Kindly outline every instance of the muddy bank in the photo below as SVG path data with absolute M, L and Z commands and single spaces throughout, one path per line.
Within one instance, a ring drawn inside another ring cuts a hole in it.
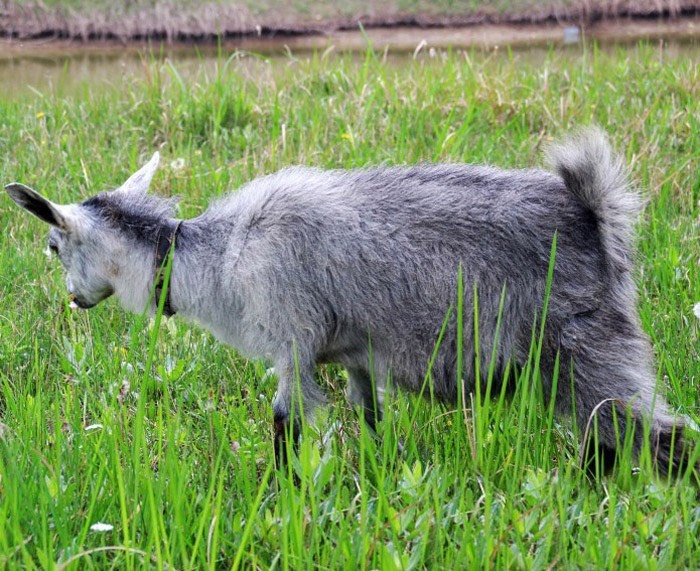
M 8 40 L 47 40 L 56 39 L 83 42 L 102 42 L 107 41 L 123 43 L 150 41 L 181 42 L 216 42 L 219 38 L 260 40 L 314 36 L 324 37 L 357 30 L 360 24 L 367 30 L 400 28 L 451 29 L 477 26 L 487 31 L 487 36 L 502 35 L 507 30 L 514 30 L 516 37 L 533 35 L 534 24 L 544 31 L 556 24 L 573 24 L 589 30 L 604 28 L 612 23 L 634 22 L 644 28 L 645 22 L 686 19 L 700 16 L 700 0 L 579 0 L 556 2 L 537 2 L 522 8 L 503 11 L 492 8 L 474 9 L 460 13 L 406 12 L 387 4 L 384 8 L 376 8 L 371 2 L 358 15 L 344 16 L 333 12 L 307 13 L 284 9 L 271 9 L 255 15 L 245 4 L 196 3 L 186 6 L 172 0 L 157 1 L 148 7 L 129 1 L 100 9 L 73 9 L 40 3 L 0 0 L 0 36 Z

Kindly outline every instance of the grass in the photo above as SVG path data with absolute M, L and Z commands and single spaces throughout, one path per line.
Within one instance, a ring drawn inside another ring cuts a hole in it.
M 673 17 L 697 13 L 699 0 L 632 0 L 621 3 L 601 0 L 396 0 L 369 1 L 365 0 L 324 0 L 312 2 L 308 0 L 180 0 L 176 2 L 172 0 L 5 0 L 0 26 L 0 37 L 28 39 L 62 38 L 82 41 L 111 40 L 140 42 L 145 38 L 157 41 L 215 42 L 220 35 L 234 38 L 241 35 L 274 37 L 287 34 L 330 32 L 341 28 L 357 30 L 358 21 L 369 27 L 414 24 L 419 26 L 472 25 L 486 22 L 497 23 L 545 23 L 569 21 L 578 24 L 605 19 L 637 17 Z
M 678 569 L 700 566 L 700 509 L 695 488 L 656 480 L 647 460 L 635 471 L 627 458 L 617 473 L 598 484 L 588 482 L 577 467 L 578 443 L 568 423 L 556 420 L 538 392 L 536 359 L 520 373 L 514 397 L 467 395 L 469 408 L 453 410 L 399 392 L 391 401 L 377 441 L 371 437 L 342 397 L 344 372 L 333 366 L 318 371 L 333 404 L 305 434 L 296 466 L 299 486 L 272 474 L 271 401 L 276 384 L 260 362 L 246 361 L 199 329 L 174 319 L 155 325 L 108 302 L 89 312 L 69 311 L 58 261 L 45 257 L 46 228 L 0 197 L 0 423 L 0 566 L 9 568 L 126 569 L 274 568 L 278 569 L 557 568 Z M 699 394 L 698 322 L 692 307 L 700 298 L 698 223 L 700 180 L 695 157 L 700 156 L 700 73 L 696 47 L 673 53 L 643 45 L 610 51 L 447 53 L 397 61 L 369 52 L 361 59 L 328 55 L 259 64 L 254 74 L 240 59 L 219 60 L 216 72 L 191 77 L 154 58 L 144 62 L 144 74 L 113 89 L 0 100 L 0 180 L 27 182 L 57 201 L 76 201 L 122 181 L 157 148 L 164 163 L 154 183 L 154 192 L 182 195 L 182 215 L 199 213 L 210 199 L 254 177 L 296 162 L 330 168 L 427 161 L 489 162 L 504 166 L 540 165 L 541 145 L 577 126 L 595 121 L 607 128 L 650 200 L 639 230 L 640 315 L 656 349 L 660 382 L 675 410 L 698 420 Z M 98 521 L 114 527 L 109 531 L 90 530 Z
M 243 0 L 236 2 L 225 0 L 186 0 L 182 3 L 186 8 L 208 6 L 237 5 L 259 16 L 270 16 L 283 11 L 294 15 L 303 20 L 312 17 L 335 18 L 377 13 L 392 14 L 396 13 L 411 14 L 450 14 L 473 13 L 486 11 L 490 13 L 507 13 L 511 12 L 524 13 L 535 8 L 544 9 L 562 9 L 581 5 L 580 0 L 549 0 L 545 2 L 534 0 L 470 0 L 466 2 L 456 2 L 452 0 L 385 0 L 381 2 L 373 2 L 366 0 L 353 0 L 349 2 L 339 2 L 335 0 L 323 0 L 319 2 L 310 2 L 306 0 L 281 1 L 269 0 L 258 2 Z M 173 3 L 168 0 L 124 0 L 120 2 L 109 2 L 105 0 L 47 0 L 42 3 L 47 6 L 72 10 L 92 10 L 127 13 L 157 6 L 163 7 Z M 34 0 L 11 0 L 18 5 L 35 5 Z M 637 0 L 636 4 L 645 5 L 644 0 Z

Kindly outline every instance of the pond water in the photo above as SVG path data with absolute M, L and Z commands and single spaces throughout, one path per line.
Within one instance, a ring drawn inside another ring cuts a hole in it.
M 398 28 L 369 30 L 365 32 L 340 32 L 324 36 L 301 36 L 276 39 L 250 38 L 219 45 L 180 45 L 176 46 L 93 44 L 82 45 L 77 43 L 0 41 L 0 97 L 13 99 L 53 94 L 69 96 L 88 90 L 92 93 L 116 88 L 123 82 L 149 74 L 153 58 L 171 64 L 182 77 L 191 77 L 214 72 L 217 66 L 230 58 L 235 58 L 236 70 L 244 75 L 256 77 L 260 74 L 271 74 L 298 58 L 305 58 L 316 52 L 350 52 L 361 55 L 369 45 L 397 64 L 417 58 L 429 58 L 437 49 L 464 49 L 493 52 L 507 46 L 523 57 L 541 58 L 545 52 L 553 49 L 580 52 L 584 44 L 594 41 L 604 50 L 614 50 L 621 44 L 629 46 L 641 41 L 654 43 L 668 57 L 700 57 L 700 19 L 687 19 L 680 21 L 626 21 L 599 25 L 586 35 L 575 27 L 559 25 L 539 26 L 483 26 L 467 28 L 406 29 Z

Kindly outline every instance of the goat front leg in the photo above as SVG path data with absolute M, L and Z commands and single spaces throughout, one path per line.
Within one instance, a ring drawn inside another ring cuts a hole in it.
M 275 369 L 279 377 L 277 391 L 273 402 L 275 459 L 278 468 L 285 466 L 290 459 L 289 454 L 296 452 L 301 430 L 301 422 L 313 420 L 313 414 L 317 406 L 325 402 L 325 395 L 314 379 L 315 363 L 312 359 L 302 361 L 297 358 L 278 363 Z

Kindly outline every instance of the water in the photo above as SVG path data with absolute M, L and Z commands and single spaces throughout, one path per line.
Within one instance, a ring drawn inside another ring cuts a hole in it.
M 237 54 L 235 50 L 220 50 L 210 47 L 202 49 L 193 47 L 170 49 L 136 47 L 122 48 L 102 45 L 83 48 L 56 46 L 45 49 L 32 48 L 28 51 L 16 50 L 10 55 L 0 56 L 0 97 L 11 99 L 48 95 L 71 96 L 89 92 L 94 94 L 119 88 L 126 82 L 146 78 L 152 71 L 153 59 L 171 67 L 186 79 L 215 73 L 216 67 L 230 58 L 234 58 L 237 71 L 247 75 L 268 74 L 273 63 L 282 58 L 259 58 L 252 55 Z
M 152 72 L 151 62 L 155 58 L 173 67 L 182 77 L 191 78 L 214 73 L 218 65 L 232 57 L 237 72 L 244 76 L 258 79 L 272 77 L 298 58 L 307 58 L 314 52 L 352 52 L 361 57 L 368 45 L 400 65 L 402 61 L 434 57 L 437 49 L 468 49 L 473 50 L 504 53 L 506 44 L 524 57 L 539 58 L 545 50 L 581 50 L 584 43 L 595 39 L 603 49 L 615 49 L 621 43 L 633 45 L 643 39 L 654 44 L 665 57 L 681 57 L 696 58 L 700 55 L 700 20 L 690 19 L 677 22 L 651 21 L 632 21 L 600 25 L 589 35 L 571 26 L 523 26 L 515 27 L 493 26 L 445 29 L 378 29 L 365 32 L 340 32 L 329 36 L 289 37 L 274 41 L 252 38 L 217 46 L 126 46 L 105 44 L 43 43 L 0 42 L 0 97 L 14 99 L 48 95 L 69 96 L 87 92 L 93 93 L 118 88 L 125 82 L 145 77 Z

